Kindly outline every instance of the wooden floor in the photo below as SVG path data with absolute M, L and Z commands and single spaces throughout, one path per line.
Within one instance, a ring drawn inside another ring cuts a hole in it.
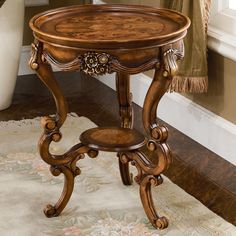
M 175 183 L 202 202 L 206 206 L 230 222 L 236 224 L 236 168 L 231 164 L 181 133 L 168 125 L 170 133 L 168 142 L 174 154 L 174 162 L 165 174 Z M 110 125 L 114 126 L 120 124 L 118 113 L 118 105 L 115 92 L 95 79 L 79 73 L 69 73 L 59 72 L 56 77 L 68 100 L 70 112 L 75 112 L 80 116 L 85 116 L 100 126 L 105 126 Z M 27 75 L 18 78 L 12 106 L 8 109 L 0 112 L 0 121 L 17 120 L 52 114 L 56 111 L 52 97 L 35 75 Z M 141 108 L 134 104 L 135 118 L 135 128 L 143 133 L 141 118 Z

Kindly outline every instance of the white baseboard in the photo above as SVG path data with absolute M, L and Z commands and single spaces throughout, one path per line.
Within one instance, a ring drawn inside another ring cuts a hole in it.
M 48 5 L 49 4 L 49 0 L 25 0 L 25 6 L 28 7 L 35 6 Z
M 236 165 L 236 125 L 220 117 L 179 94 L 175 93 L 166 93 L 159 104 L 158 113 L 158 117 L 160 118 L 172 126 L 199 143 L 235 165 Z M 147 90 L 152 80 L 147 76 L 143 74 L 139 74 L 131 77 L 131 88 L 133 95 L 133 99 L 135 103 L 142 107 Z M 23 46 L 19 70 L 19 75 L 25 75 L 34 73 L 28 66 L 28 61 L 30 57 L 30 46 Z M 115 89 L 115 77 L 113 73 L 112 75 L 108 75 L 98 78 L 99 80 L 113 89 Z
M 236 125 L 220 117 L 195 103 L 181 95 L 177 93 L 166 93 L 163 97 L 159 105 L 158 112 L 158 117 L 160 118 L 175 128 L 207 148 L 233 164 L 236 165 Z M 133 95 L 133 101 L 137 104 L 142 107 L 146 92 L 151 83 L 151 79 L 144 74 L 139 74 L 131 77 L 131 88 Z M 115 76 L 113 74 L 97 78 L 100 79 L 99 80 L 113 89 L 115 89 Z
M 101 0 L 93 0 L 93 4 L 107 4 Z

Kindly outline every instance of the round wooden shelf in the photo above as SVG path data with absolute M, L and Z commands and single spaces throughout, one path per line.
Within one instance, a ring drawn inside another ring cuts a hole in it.
M 61 8 L 52 10 L 36 15 L 30 22 L 30 26 L 34 32 L 36 38 L 42 41 L 55 44 L 69 46 L 84 48 L 120 48 L 137 48 L 140 42 L 147 47 L 160 45 L 169 41 L 181 38 L 185 35 L 190 23 L 189 19 L 180 13 L 170 10 L 138 5 L 123 5 L 107 4 L 105 5 L 84 5 Z
M 86 131 L 81 134 L 80 139 L 83 145 L 87 146 L 93 149 L 98 150 L 105 151 L 118 152 L 134 150 L 139 148 L 146 144 L 146 140 L 144 136 L 135 130 L 133 129 L 124 128 L 112 127 L 100 127 L 96 128 L 93 128 Z

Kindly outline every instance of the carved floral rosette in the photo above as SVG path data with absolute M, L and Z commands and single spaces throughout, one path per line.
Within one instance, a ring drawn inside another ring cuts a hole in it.
M 101 53 L 90 52 L 86 53 L 82 56 L 80 56 L 81 63 L 81 70 L 90 75 L 103 75 L 109 73 L 111 73 L 110 64 L 111 60 L 111 56 L 110 55 L 106 53 Z

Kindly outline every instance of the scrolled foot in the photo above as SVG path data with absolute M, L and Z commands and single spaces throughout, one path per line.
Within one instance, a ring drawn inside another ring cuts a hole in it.
M 167 218 L 163 216 L 163 217 L 158 218 L 155 222 L 155 223 L 154 227 L 159 229 L 162 230 L 168 227 L 168 222 Z
M 53 176 L 58 176 L 61 174 L 65 175 L 64 176 L 64 186 L 61 195 L 59 199 L 56 203 L 55 205 L 47 205 L 44 210 L 44 214 L 49 218 L 58 216 L 63 210 L 66 206 L 72 194 L 74 186 L 74 178 L 81 173 L 81 172 L 80 168 L 76 166 L 77 161 L 84 158 L 84 153 L 87 153 L 90 149 L 86 147 L 81 144 L 78 144 L 74 146 L 68 151 L 62 155 L 57 155 L 52 156 L 49 152 L 49 160 L 53 159 L 53 160 L 57 162 L 57 165 L 52 165 L 50 166 L 50 170 Z
M 44 208 L 44 213 L 46 216 L 46 217 L 50 218 L 54 217 L 58 215 L 56 212 L 55 206 L 53 206 L 49 204 Z
M 140 184 L 140 195 L 143 206 L 147 216 L 150 222 L 153 226 L 154 227 L 158 229 L 166 229 L 164 228 L 168 227 L 168 222 L 167 218 L 163 216 L 161 217 L 157 214 L 152 197 L 151 186 L 157 186 L 161 184 L 162 183 L 162 179 L 160 175 L 156 176 L 152 176 L 150 175 L 144 177 Z

